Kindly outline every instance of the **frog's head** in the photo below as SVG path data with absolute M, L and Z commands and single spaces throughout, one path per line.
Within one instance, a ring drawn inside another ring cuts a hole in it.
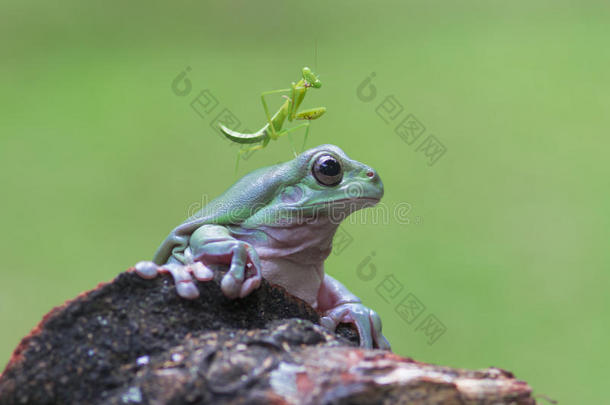
M 267 177 L 266 184 L 271 185 L 267 201 L 247 222 L 251 224 L 264 224 L 276 226 L 318 216 L 331 217 L 337 224 L 349 214 L 362 208 L 375 205 L 383 195 L 383 185 L 376 171 L 367 165 L 351 159 L 339 148 L 333 145 L 321 145 L 304 152 L 293 160 L 273 166 L 257 174 Z
M 383 185 L 376 171 L 367 165 L 351 159 L 339 148 L 333 145 L 323 145 L 304 152 L 291 163 L 292 169 L 300 175 L 300 181 L 292 187 L 284 187 L 279 198 L 288 203 L 295 198 L 299 205 L 302 209 L 315 209 L 319 210 L 323 207 L 334 209 L 349 205 L 355 209 L 376 204 L 384 194 Z

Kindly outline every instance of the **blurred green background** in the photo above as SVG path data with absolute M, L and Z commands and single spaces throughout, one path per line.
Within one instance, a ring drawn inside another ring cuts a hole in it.
M 0 367 L 4 366 L 17 342 L 53 307 L 151 256 L 165 235 L 185 218 L 190 207 L 222 193 L 234 180 L 235 149 L 213 132 L 209 123 L 226 107 L 250 130 L 264 124 L 259 94 L 298 80 L 302 66 L 311 66 L 319 73 L 324 87 L 308 94 L 304 107 L 327 106 L 328 114 L 313 123 L 308 144 L 337 143 L 352 157 L 376 168 L 385 183 L 387 207 L 410 203 L 409 224 L 346 223 L 341 227 L 353 241 L 327 260 L 327 269 L 382 315 L 385 333 L 397 353 L 423 361 L 469 368 L 496 366 L 510 370 L 540 393 L 565 403 L 601 403 L 606 401 L 609 324 L 609 174 L 607 129 L 610 124 L 610 6 L 609 2 L 543 1 L 275 2 L 90 3 L 67 1 L 61 3 L 2 1 L 0 16 L 0 174 L 1 196 Z M 405 107 L 402 117 L 412 113 L 448 150 L 432 167 L 416 145 L 408 145 L 376 113 L 377 106 L 390 94 Z M 240 174 L 291 157 L 290 143 L 285 138 L 241 163 Z M 410 292 L 425 306 L 425 312 L 411 324 L 401 319 L 394 307 Z M 191 101 L 206 88 L 220 103 L 212 113 L 201 118 L 190 106 Z M 418 324 L 432 314 L 447 330 L 431 345 Z M 189 65 L 190 95 L 179 97 L 170 90 L 173 79 Z M 369 103 L 356 96 L 357 86 L 373 71 L 377 97 Z M 376 290 L 389 274 L 404 288 L 387 303 Z M 370 282 L 358 277 L 357 269 L 368 257 L 377 272 Z

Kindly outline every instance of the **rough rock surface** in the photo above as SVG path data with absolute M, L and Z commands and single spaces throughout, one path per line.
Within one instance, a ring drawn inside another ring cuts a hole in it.
M 264 282 L 259 290 L 242 300 L 227 300 L 218 287 L 220 272 L 214 282 L 199 283 L 200 299 L 189 301 L 178 297 L 169 276 L 145 281 L 133 273 L 127 272 L 51 311 L 18 346 L 0 379 L 0 404 L 362 404 L 533 404 L 530 387 L 507 372 L 497 369 L 470 371 L 429 365 L 397 356 L 387 351 L 358 349 L 355 331 L 346 325 L 333 335 L 317 325 L 319 315 L 307 304 Z

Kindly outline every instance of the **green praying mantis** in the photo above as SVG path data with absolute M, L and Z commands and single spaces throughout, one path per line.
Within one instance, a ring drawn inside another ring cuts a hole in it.
M 310 68 L 304 67 L 302 70 L 302 78 L 296 83 L 292 83 L 290 89 L 282 89 L 264 92 L 261 95 L 261 100 L 264 110 L 266 116 L 267 122 L 259 131 L 252 133 L 242 133 L 229 129 L 221 123 L 219 128 L 227 138 L 232 141 L 241 144 L 258 144 L 247 148 L 241 148 L 238 153 L 237 165 L 242 154 L 253 151 L 265 148 L 271 140 L 276 140 L 280 137 L 305 126 L 306 128 L 302 149 L 304 149 L 309 130 L 310 121 L 318 118 L 326 112 L 326 107 L 320 107 L 304 110 L 299 112 L 298 110 L 303 101 L 308 89 L 321 87 L 321 83 L 318 77 L 314 74 Z M 286 100 L 275 114 L 271 116 L 266 102 L 265 97 L 272 94 L 284 93 L 290 91 L 290 96 L 284 96 Z M 288 129 L 282 129 L 286 119 L 290 122 L 294 120 L 304 120 L 307 122 Z M 293 151 L 296 157 L 296 152 L 293 144 Z

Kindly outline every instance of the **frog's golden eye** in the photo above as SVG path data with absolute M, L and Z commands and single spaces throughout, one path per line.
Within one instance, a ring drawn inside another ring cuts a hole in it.
M 335 186 L 341 182 L 343 174 L 342 168 L 340 163 L 333 155 L 323 155 L 318 157 L 312 168 L 312 172 L 318 183 L 327 186 Z

